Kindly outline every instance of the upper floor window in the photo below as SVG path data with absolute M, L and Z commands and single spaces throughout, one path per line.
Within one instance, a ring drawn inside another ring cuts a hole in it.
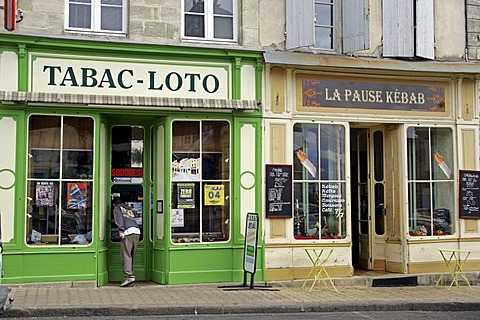
M 66 4 L 65 25 L 67 30 L 74 31 L 98 32 L 105 33 L 113 33 L 124 34 L 126 31 L 126 20 L 127 0 L 65 0 Z
M 420 57 L 430 59 L 434 59 L 434 0 L 424 0 L 420 1 L 408 0 L 383 0 L 383 55 L 386 57 Z
M 335 18 L 334 20 L 335 9 L 334 4 L 334 0 L 315 0 L 315 13 L 314 26 L 315 30 L 314 32 L 315 36 L 314 47 L 324 49 L 334 49 L 335 42 L 334 39 L 334 32 L 337 30 L 334 26 Z
M 291 49 L 303 47 L 308 47 L 316 49 L 338 51 L 344 53 L 367 49 L 369 44 L 368 33 L 368 0 L 286 0 L 286 49 Z
M 183 0 L 183 37 L 187 38 L 203 40 L 232 41 L 237 41 L 237 29 L 236 25 L 237 17 L 237 0 Z

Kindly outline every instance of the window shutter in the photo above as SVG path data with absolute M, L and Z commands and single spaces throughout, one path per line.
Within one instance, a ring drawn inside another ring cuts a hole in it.
M 369 47 L 369 38 L 368 7 L 368 0 L 344 0 L 343 5 L 343 52 L 346 53 L 370 48 Z
M 420 1 L 416 0 L 416 54 L 417 56 L 429 59 L 434 59 L 434 0 L 424 0 Z
M 286 50 L 302 47 L 314 46 L 314 0 L 286 0 Z
M 413 0 L 383 0 L 383 56 L 388 57 L 414 57 L 414 31 L 413 8 Z

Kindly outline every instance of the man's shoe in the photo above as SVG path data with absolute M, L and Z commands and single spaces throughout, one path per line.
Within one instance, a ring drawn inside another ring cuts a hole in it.
M 124 280 L 120 285 L 120 287 L 126 287 L 134 283 L 135 282 L 135 278 L 128 278 Z

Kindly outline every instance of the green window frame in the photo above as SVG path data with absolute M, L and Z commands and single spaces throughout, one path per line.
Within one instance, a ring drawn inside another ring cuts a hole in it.
M 196 243 L 225 242 L 230 239 L 231 208 L 230 204 L 231 166 L 231 153 L 230 149 L 231 133 L 231 126 L 229 122 L 224 120 L 174 120 L 172 124 L 171 181 L 171 243 Z
M 89 245 L 92 241 L 93 199 L 94 155 L 94 120 L 89 117 L 71 116 L 31 115 L 28 120 L 27 174 L 26 221 L 26 244 L 31 245 Z

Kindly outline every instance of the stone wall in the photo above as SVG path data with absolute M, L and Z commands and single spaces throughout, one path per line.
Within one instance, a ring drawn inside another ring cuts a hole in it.
M 480 0 L 466 0 L 466 17 L 467 21 L 466 25 L 467 39 L 467 56 L 468 60 L 472 61 L 476 61 L 480 60 Z
M 7 33 L 88 39 L 92 39 L 135 42 L 166 44 L 181 44 L 185 43 L 190 45 L 205 46 L 240 47 L 250 49 L 261 49 L 259 42 L 259 0 L 238 0 L 239 20 L 238 43 L 234 44 L 223 42 L 216 43 L 212 42 L 186 41 L 181 39 L 182 1 L 162 0 L 129 0 L 127 35 L 112 35 L 88 33 L 65 32 L 65 0 L 18 0 L 18 8 L 22 9 L 24 18 L 17 26 L 16 30 L 11 32 L 1 28 L 0 33 Z M 3 11 L 0 9 L 0 15 L 3 20 Z

